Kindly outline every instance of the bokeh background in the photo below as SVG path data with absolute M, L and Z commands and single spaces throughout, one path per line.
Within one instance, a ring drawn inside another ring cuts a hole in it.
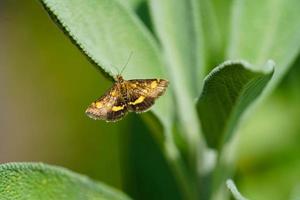
M 1 105 L 0 124 L 0 162 L 21 161 L 40 161 L 63 166 L 121 188 L 120 173 L 120 131 L 125 121 L 115 124 L 108 124 L 104 122 L 91 120 L 83 113 L 90 103 L 101 95 L 105 89 L 112 84 L 102 76 L 73 45 L 50 19 L 38 1 L 23 1 L 1 0 L 0 15 L 0 29 L 1 33 L 0 62 L 0 92 Z
M 94 121 L 85 116 L 84 112 L 87 106 L 111 85 L 99 72 L 62 33 L 50 19 L 38 1 L 0 0 L 0 163 L 22 161 L 44 162 L 65 167 L 126 191 L 134 196 L 138 196 L 136 191 L 145 189 L 139 188 L 137 183 L 132 189 L 133 182 L 156 187 L 154 178 L 158 173 L 165 174 L 169 173 L 165 165 L 159 166 L 153 165 L 157 160 L 161 161 L 158 151 L 142 121 L 133 114 L 118 123 L 109 124 L 101 121 Z M 274 92 L 263 102 L 258 106 L 249 118 L 240 124 L 239 133 L 235 140 L 237 144 L 237 184 L 241 192 L 252 199 L 287 199 L 300 196 L 300 57 Z M 137 174 L 141 174 L 150 181 L 146 182 L 129 169 L 142 161 L 149 169 L 135 169 Z M 171 190 L 177 186 L 172 185 L 171 178 L 163 177 L 163 184 Z M 159 196 L 151 195 L 147 198 L 152 199 Z

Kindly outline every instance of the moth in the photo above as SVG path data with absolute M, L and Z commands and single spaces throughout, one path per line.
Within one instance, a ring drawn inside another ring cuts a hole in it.
M 117 75 L 115 79 L 114 85 L 101 97 L 95 101 L 87 108 L 86 113 L 90 118 L 98 120 L 104 120 L 108 122 L 113 122 L 117 121 L 121 119 L 129 112 L 133 112 L 140 113 L 149 110 L 154 103 L 157 98 L 164 94 L 169 82 L 163 79 L 142 79 L 124 80 L 121 75 Z

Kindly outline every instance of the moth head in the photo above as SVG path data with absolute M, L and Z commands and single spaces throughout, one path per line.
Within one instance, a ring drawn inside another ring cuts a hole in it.
M 121 75 L 117 75 L 115 79 L 116 79 L 117 82 L 123 82 L 124 80 L 122 76 Z

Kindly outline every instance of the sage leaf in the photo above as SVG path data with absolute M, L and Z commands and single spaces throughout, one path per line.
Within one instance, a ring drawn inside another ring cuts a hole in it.
M 67 200 L 71 199 L 76 200 L 129 200 L 130 198 L 120 192 L 101 183 L 93 181 L 85 176 L 75 173 L 61 167 L 57 167 L 39 163 L 9 163 L 0 165 L 0 199 L 11 200 L 22 200 L 26 199 L 35 200 L 52 200 L 54 199 Z
M 239 120 L 242 115 L 249 106 L 261 93 L 273 75 L 274 62 L 270 61 L 266 64 L 263 70 L 257 71 L 253 70 L 250 65 L 242 61 L 228 61 L 213 69 L 212 71 L 205 79 L 202 93 L 197 103 L 197 109 L 201 122 L 204 136 L 205 136 L 208 146 L 213 148 L 220 149 L 224 143 L 231 138 Z

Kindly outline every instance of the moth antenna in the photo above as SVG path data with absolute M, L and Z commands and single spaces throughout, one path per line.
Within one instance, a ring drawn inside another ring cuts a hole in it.
M 110 72 L 111 70 L 111 72 L 114 76 L 118 74 L 119 72 L 118 68 L 112 65 L 111 66 Z
M 125 64 L 122 68 L 120 72 L 120 74 L 122 74 L 130 60 L 132 56 L 133 52 L 131 51 Z

